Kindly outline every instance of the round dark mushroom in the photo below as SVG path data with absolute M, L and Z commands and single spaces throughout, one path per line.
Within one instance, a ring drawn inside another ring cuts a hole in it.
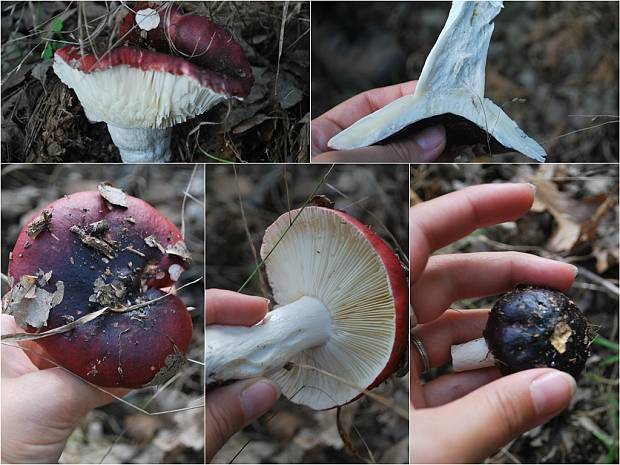
M 583 314 L 571 299 L 562 293 L 552 289 L 521 285 L 514 290 L 501 297 L 493 307 L 483 334 L 501 372 L 507 374 L 538 367 L 550 367 L 564 371 L 577 378 L 583 369 L 589 354 L 590 336 L 588 323 Z
M 585 317 L 572 300 L 559 291 L 543 287 L 528 285 L 518 285 L 515 289 L 502 296 L 492 308 L 482 338 L 451 346 L 453 370 L 459 372 L 493 366 L 497 366 L 504 375 L 533 368 L 550 367 L 566 372 L 577 378 L 583 369 L 589 354 L 589 348 L 592 338 L 589 325 Z

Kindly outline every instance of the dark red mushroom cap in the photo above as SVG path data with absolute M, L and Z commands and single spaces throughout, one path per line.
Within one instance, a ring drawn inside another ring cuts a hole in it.
M 27 321 L 20 324 L 29 332 L 41 332 L 65 325 L 104 307 L 120 310 L 166 295 L 161 289 L 174 283 L 187 266 L 189 257 L 178 229 L 151 205 L 137 198 L 125 196 L 126 207 L 110 203 L 97 190 L 70 194 L 50 204 L 28 222 L 17 239 L 9 266 L 9 275 L 13 282 L 12 293 L 24 277 L 37 276 L 40 289 L 53 293 L 61 282 L 65 289 L 61 301 L 50 309 L 48 319 L 35 327 Z M 124 312 L 107 312 L 93 320 L 61 334 L 36 340 L 47 355 L 66 368 L 93 383 L 108 387 L 139 387 L 150 383 L 159 384 L 174 374 L 182 362 L 190 342 L 192 331 L 191 319 L 183 302 L 176 296 L 170 295 L 145 306 Z
M 162 53 L 183 58 L 203 70 L 208 70 L 213 76 L 217 76 L 224 81 L 229 94 L 242 97 L 248 94 L 254 81 L 251 68 L 243 50 L 229 31 L 214 23 L 204 16 L 185 14 L 180 6 L 169 3 L 136 2 L 126 15 L 119 28 L 119 35 L 132 45 L 149 48 Z M 148 31 L 141 30 L 136 21 L 136 13 L 147 9 L 155 10 L 161 19 L 158 26 Z
M 210 89 L 216 93 L 231 97 L 244 97 L 249 93 L 253 80 L 241 79 L 231 76 L 217 73 L 207 68 L 200 67 L 181 57 L 152 51 L 132 46 L 125 46 L 114 49 L 100 57 L 90 53 L 82 55 L 78 46 L 66 46 L 56 51 L 56 56 L 72 68 L 86 74 L 101 72 L 120 66 L 137 69 L 145 72 L 152 71 L 165 73 L 176 76 L 185 76 L 192 79 L 203 87 Z

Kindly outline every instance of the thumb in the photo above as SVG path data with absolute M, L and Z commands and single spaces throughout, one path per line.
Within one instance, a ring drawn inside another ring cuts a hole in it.
M 434 126 L 425 129 L 416 134 L 412 135 L 406 130 L 388 143 L 384 145 L 374 145 L 351 150 L 331 151 L 312 156 L 312 163 L 416 163 L 429 162 L 438 158 L 444 151 L 446 144 L 446 132 L 444 126 Z
M 437 461 L 457 463 L 478 462 L 506 444 L 519 435 L 547 421 L 567 407 L 576 389 L 575 380 L 566 373 L 551 369 L 533 369 L 503 377 L 476 390 L 460 399 L 440 407 L 417 411 L 413 426 L 412 458 L 416 462 L 432 463 Z M 438 450 L 432 444 L 452 444 L 450 449 Z M 416 431 L 415 424 L 424 425 L 425 431 Z M 430 445 L 423 437 L 434 439 Z
M 222 387 L 207 393 L 206 399 L 206 430 L 205 434 L 206 454 L 206 461 L 210 462 L 214 455 L 233 434 L 268 411 L 277 400 L 280 394 L 280 388 L 265 377 L 237 382 L 228 386 Z

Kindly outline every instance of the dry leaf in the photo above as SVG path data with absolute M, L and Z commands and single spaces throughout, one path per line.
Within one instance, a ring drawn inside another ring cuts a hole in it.
M 547 210 L 554 218 L 557 224 L 557 227 L 549 241 L 548 247 L 551 251 L 559 252 L 571 250 L 578 242 L 581 236 L 582 226 L 585 221 L 589 219 L 596 209 L 596 206 L 570 198 L 568 195 L 558 190 L 557 185 L 551 181 L 540 179 L 534 179 L 533 181 L 536 186 L 536 199 L 533 210 L 539 212 Z
M 120 189 L 116 188 L 112 186 L 109 183 L 105 182 L 98 185 L 98 189 L 102 197 L 111 204 L 114 205 L 126 208 L 128 207 L 127 195 Z
M 187 261 L 191 260 L 191 256 L 184 241 L 181 240 L 172 246 L 166 249 L 166 253 L 172 255 L 176 255 L 182 258 Z
M 51 274 L 49 273 L 42 276 L 35 276 L 25 275 L 20 278 L 20 282 L 11 288 L 3 300 L 3 308 L 6 313 L 14 316 L 17 324 L 23 328 L 30 326 L 36 328 L 40 328 L 46 325 L 49 315 L 50 310 L 62 302 L 64 295 L 64 284 L 61 280 L 56 283 L 56 291 L 51 293 L 37 286 L 41 282 L 46 283 Z
M 158 248 L 163 255 L 165 251 L 165 250 L 163 246 L 157 241 L 153 235 L 151 235 L 144 238 L 144 241 L 147 246 L 154 248 Z

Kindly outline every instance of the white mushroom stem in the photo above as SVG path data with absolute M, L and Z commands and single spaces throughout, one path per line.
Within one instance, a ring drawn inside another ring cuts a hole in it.
M 466 371 L 493 366 L 495 365 L 495 360 L 484 338 L 480 338 L 466 343 L 451 346 L 451 353 L 453 369 L 456 372 Z
M 113 141 L 118 148 L 123 162 L 128 163 L 148 163 L 165 162 L 170 161 L 171 157 L 170 146 L 171 140 L 172 128 L 165 128 L 161 129 L 155 128 L 121 128 L 108 123 L 108 129 Z
M 486 60 L 491 37 L 494 27 L 493 20 L 503 6 L 501 1 L 454 1 L 447 21 L 425 63 L 413 95 L 404 96 L 363 118 L 328 141 L 329 147 L 339 150 L 346 150 L 368 146 L 385 139 L 410 125 L 427 118 L 450 113 L 466 118 L 484 130 L 504 146 L 515 150 L 537 161 L 544 161 L 547 153 L 537 142 L 527 136 L 503 110 L 489 99 L 484 97 Z
M 258 376 L 268 376 L 283 368 L 294 356 L 307 349 L 321 345 L 329 339 L 332 332 L 331 315 L 328 309 L 317 299 L 305 296 L 298 300 L 269 312 L 262 322 L 252 327 L 214 325 L 208 326 L 205 333 L 206 349 L 206 363 L 207 383 L 250 378 Z

